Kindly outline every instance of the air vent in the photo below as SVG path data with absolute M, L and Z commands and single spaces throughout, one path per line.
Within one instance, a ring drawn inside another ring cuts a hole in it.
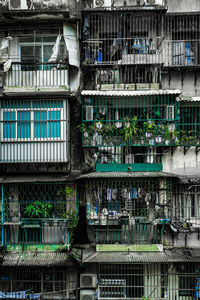
M 96 288 L 97 284 L 96 282 L 97 280 L 97 276 L 93 274 L 81 274 L 81 280 L 80 284 L 81 288 Z
M 9 9 L 12 10 L 25 10 L 32 9 L 33 4 L 33 0 L 9 0 Z
M 93 119 L 93 106 L 86 106 L 86 120 L 88 121 L 92 121 Z

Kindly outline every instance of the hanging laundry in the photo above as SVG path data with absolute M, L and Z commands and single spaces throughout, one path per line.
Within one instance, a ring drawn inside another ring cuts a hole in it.
M 131 188 L 130 197 L 132 199 L 137 199 L 137 189 L 135 188 Z
M 89 23 L 87 17 L 85 17 L 84 21 L 83 30 L 84 40 L 86 41 L 89 34 Z
M 113 189 L 112 192 L 112 200 L 116 200 L 117 198 L 117 192 L 118 190 L 117 189 Z
M 10 42 L 13 38 L 11 36 L 7 36 L 9 37 L 4 38 L 1 43 L 0 49 L 1 51 L 4 50 L 9 47 L 9 40 Z
M 112 200 L 112 189 L 111 188 L 107 188 L 107 200 L 110 201 Z

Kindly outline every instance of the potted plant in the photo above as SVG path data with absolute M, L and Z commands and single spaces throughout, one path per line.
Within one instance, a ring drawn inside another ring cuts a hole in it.
M 155 122 L 149 119 L 148 114 L 147 116 L 147 120 L 148 121 L 144 122 L 145 136 L 147 138 L 152 140 L 149 140 L 149 144 L 155 144 L 155 141 L 153 137 L 152 139 L 153 132 L 155 132 L 156 127 Z
M 163 135 L 163 128 L 158 125 L 158 127 L 157 125 L 153 133 L 153 136 L 154 134 L 156 144 L 161 144 L 163 139 L 162 137 Z
M 164 128 L 164 134 L 165 144 L 168 145 L 170 144 L 170 141 L 171 137 L 170 139 L 171 133 L 167 125 L 165 125 Z
M 128 151 L 128 145 L 131 143 L 129 142 L 134 143 L 133 138 L 133 137 L 137 135 L 137 116 L 134 116 L 132 119 L 128 118 L 128 117 L 124 119 L 124 126 L 123 131 L 124 129 L 124 140 L 126 147 L 126 151 Z

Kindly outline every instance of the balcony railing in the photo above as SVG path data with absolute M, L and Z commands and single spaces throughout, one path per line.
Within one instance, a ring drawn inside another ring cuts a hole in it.
M 2 200 L 3 204 L 2 219 L 2 240 L 4 245 L 13 244 L 70 244 L 71 230 L 77 225 L 77 207 L 75 189 L 74 185 L 70 183 L 66 185 L 57 183 L 51 184 L 45 183 L 44 185 L 38 184 L 23 183 L 17 184 L 3 185 L 2 190 L 3 188 Z
M 162 158 L 161 154 L 157 153 L 150 149 L 148 150 L 144 148 L 144 153 L 138 153 L 141 151 L 136 148 L 131 148 L 126 152 L 124 147 L 99 147 L 98 152 L 98 156 L 96 164 L 96 170 L 99 171 L 156 171 L 162 171 Z
M 16 88 L 20 91 L 22 88 L 27 90 L 31 88 L 35 90 L 36 89 L 42 90 L 42 88 L 49 88 L 52 90 L 69 90 L 68 65 L 65 63 L 60 63 L 56 64 L 48 63 L 39 63 L 37 64 L 21 62 L 12 62 L 11 68 L 5 73 L 4 86 L 6 88 Z
M 96 240 L 96 244 L 114 244 L 118 243 L 123 244 L 158 244 L 162 243 L 163 227 L 165 225 L 154 225 L 147 223 L 143 223 L 131 225 L 127 225 L 127 220 L 122 218 L 121 221 L 121 225 L 114 225 L 113 221 L 113 225 L 105 226 L 100 225 L 92 226 L 93 231 L 95 232 Z
M 83 64 L 90 65 L 102 65 L 106 64 L 125 65 L 137 65 L 156 64 L 158 65 L 163 63 L 163 58 L 161 45 L 163 40 L 159 37 L 153 38 L 123 38 L 98 39 L 88 40 L 84 42 L 84 59 Z

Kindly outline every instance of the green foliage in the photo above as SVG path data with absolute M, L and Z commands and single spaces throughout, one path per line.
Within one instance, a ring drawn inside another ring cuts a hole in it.
M 33 203 L 26 206 L 24 213 L 28 218 L 50 218 L 53 207 L 52 204 L 48 203 L 42 203 L 42 202 L 38 200 Z
M 123 128 L 124 134 L 124 141 L 126 145 L 126 151 L 128 151 L 128 146 L 132 138 L 137 135 L 138 131 L 137 126 L 137 116 L 135 116 L 131 119 L 132 118 L 128 118 L 124 119 L 124 130 Z

